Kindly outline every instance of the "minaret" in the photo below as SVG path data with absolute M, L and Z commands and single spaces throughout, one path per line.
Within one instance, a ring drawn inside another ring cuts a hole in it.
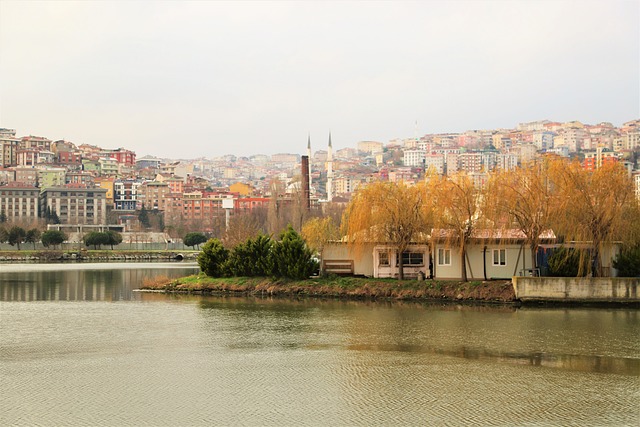
M 310 188 L 312 183 L 311 172 L 311 148 L 310 135 L 309 133 L 308 140 L 307 153 L 309 160 L 309 166 L 308 170 L 309 176 L 309 188 Z
M 326 187 L 327 195 L 327 200 L 331 203 L 333 195 L 332 182 L 333 179 L 332 150 L 331 133 L 329 133 L 328 151 L 327 158 L 327 183 Z

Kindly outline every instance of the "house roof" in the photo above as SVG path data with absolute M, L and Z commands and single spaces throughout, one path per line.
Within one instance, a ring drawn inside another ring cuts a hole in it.
M 527 237 L 523 231 L 519 229 L 478 229 L 472 231 L 471 239 L 484 241 L 493 240 L 501 240 L 522 241 L 527 239 Z M 454 231 L 449 229 L 433 229 L 431 232 L 431 237 L 437 240 L 444 240 L 453 239 L 457 236 Z M 545 230 L 538 236 L 541 240 L 546 241 L 555 240 L 557 235 L 551 230 Z

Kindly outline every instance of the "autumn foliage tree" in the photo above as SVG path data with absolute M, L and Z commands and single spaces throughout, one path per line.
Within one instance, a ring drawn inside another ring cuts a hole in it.
M 322 258 L 323 249 L 327 242 L 339 239 L 339 229 L 330 216 L 325 217 L 315 217 L 308 220 L 302 226 L 301 234 L 309 246 L 320 254 Z
M 446 233 L 442 236 L 431 236 L 435 238 L 443 237 L 448 240 L 450 244 L 457 244 L 460 251 L 461 279 L 467 282 L 467 246 L 472 235 L 480 221 L 480 204 L 482 200 L 482 191 L 475 186 L 471 178 L 463 172 L 449 177 L 430 176 L 427 183 L 427 192 L 429 196 L 429 207 L 433 210 L 434 228 Z
M 556 193 L 553 218 L 554 230 L 567 241 L 585 242 L 588 246 L 587 250 L 581 250 L 582 257 L 589 257 L 592 276 L 599 277 L 603 275 L 602 256 L 604 245 L 608 243 L 637 241 L 637 228 L 640 221 L 638 202 L 634 195 L 632 181 L 622 166 L 615 163 L 603 165 L 594 171 L 587 171 L 577 162 L 555 162 L 549 172 Z
M 486 217 L 490 218 L 494 229 L 515 229 L 522 232 L 531 251 L 531 268 L 536 268 L 536 254 L 543 234 L 550 229 L 554 211 L 554 199 L 548 176 L 549 161 L 528 164 L 511 171 L 505 170 L 494 173 L 490 177 L 483 205 L 483 210 Z
M 424 185 L 409 186 L 404 183 L 383 182 L 379 181 L 370 184 L 356 192 L 346 210 L 342 219 L 343 232 L 347 237 L 348 244 L 358 249 L 365 243 L 378 242 L 384 242 L 395 246 L 399 254 L 405 252 L 411 243 L 425 238 L 426 232 L 429 228 L 430 218 L 424 207 L 426 195 Z M 398 280 L 404 280 L 404 272 L 403 257 L 399 255 Z

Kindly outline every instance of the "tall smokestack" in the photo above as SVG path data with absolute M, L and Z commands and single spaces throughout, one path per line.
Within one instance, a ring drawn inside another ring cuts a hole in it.
M 309 159 L 309 168 L 308 172 L 309 176 L 309 188 L 310 188 L 312 183 L 311 172 L 311 148 L 310 135 L 309 133 L 308 140 L 307 151 L 307 155 Z
M 333 182 L 333 161 L 332 148 L 331 133 L 329 133 L 328 151 L 327 158 L 327 164 L 328 162 L 327 171 L 327 183 L 326 187 L 327 195 L 327 199 L 330 203 L 333 197 L 333 190 L 332 186 Z
M 309 163 L 309 156 L 301 156 L 301 161 L 302 183 L 302 188 L 305 206 L 308 211 L 310 208 L 310 186 Z

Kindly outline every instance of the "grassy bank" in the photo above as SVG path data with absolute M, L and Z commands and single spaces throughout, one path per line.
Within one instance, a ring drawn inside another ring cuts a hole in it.
M 173 293 L 230 294 L 253 295 L 330 297 L 360 299 L 434 300 L 465 301 L 512 303 L 516 301 L 514 291 L 510 281 L 472 282 L 429 281 L 381 279 L 346 277 L 318 278 L 299 281 L 275 280 L 267 278 L 248 278 L 244 277 L 226 278 L 213 278 L 202 275 L 195 275 L 176 279 L 157 277 L 143 282 L 141 289 Z

